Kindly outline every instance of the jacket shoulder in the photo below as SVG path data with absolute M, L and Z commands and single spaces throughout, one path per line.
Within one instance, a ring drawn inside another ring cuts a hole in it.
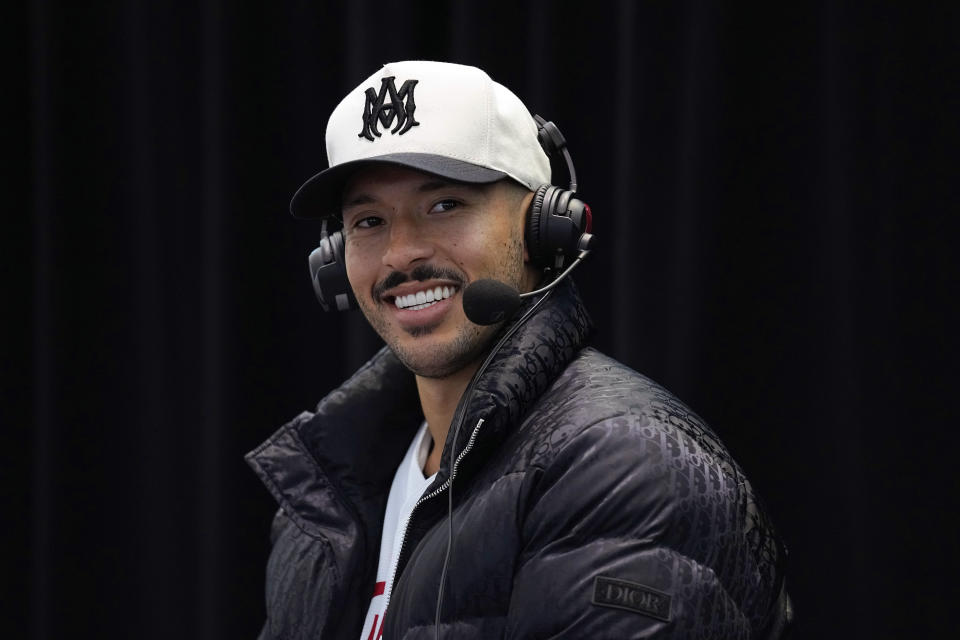
M 540 400 L 525 421 L 526 439 L 532 444 L 523 464 L 558 473 L 576 469 L 590 476 L 600 487 L 606 483 L 635 484 L 644 497 L 650 498 L 673 513 L 702 511 L 708 504 L 714 521 L 722 513 L 730 522 L 738 519 L 754 496 L 744 473 L 717 435 L 702 418 L 665 388 L 623 364 L 591 348 L 582 350 Z M 729 531 L 734 521 L 723 527 Z
M 533 413 L 537 421 L 552 427 L 540 435 L 556 442 L 558 438 L 571 437 L 584 430 L 602 428 L 607 425 L 629 422 L 642 429 L 645 435 L 659 434 L 669 441 L 683 441 L 686 450 L 710 457 L 725 467 L 736 465 L 719 438 L 701 417 L 664 387 L 616 360 L 592 348 L 584 348 L 569 364 L 564 371 L 543 395 Z M 555 428 L 562 425 L 562 434 L 554 433 Z M 615 439 L 619 431 L 609 434 Z M 737 470 L 730 468 L 731 474 Z

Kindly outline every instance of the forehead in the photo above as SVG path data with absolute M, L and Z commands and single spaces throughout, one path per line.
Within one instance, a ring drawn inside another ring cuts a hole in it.
M 341 196 L 342 207 L 376 200 L 379 196 L 388 192 L 397 192 L 408 191 L 412 193 L 419 193 L 451 188 L 481 191 L 485 191 L 489 184 L 471 184 L 452 181 L 421 171 L 395 165 L 383 164 L 372 164 L 358 170 L 345 182 Z

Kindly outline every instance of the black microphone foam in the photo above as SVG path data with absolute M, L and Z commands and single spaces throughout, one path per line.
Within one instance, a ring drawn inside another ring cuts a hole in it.
M 518 291 L 506 283 L 492 279 L 482 279 L 472 283 L 465 288 L 463 295 L 463 306 L 465 314 L 470 321 L 478 325 L 490 325 L 495 324 L 509 317 L 517 310 L 521 303 L 521 297 Z

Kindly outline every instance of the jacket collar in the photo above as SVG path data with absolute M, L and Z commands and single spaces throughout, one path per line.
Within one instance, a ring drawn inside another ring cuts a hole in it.
M 511 428 L 519 424 L 550 384 L 557 378 L 574 356 L 586 343 L 593 331 L 593 324 L 571 280 L 559 284 L 540 305 L 534 300 L 528 299 L 509 325 L 504 327 L 494 344 L 496 351 L 485 369 L 479 370 L 462 397 L 445 444 L 445 454 L 438 472 L 437 482 L 447 479 L 454 456 L 447 455 L 447 451 L 462 452 L 466 446 L 478 421 L 482 418 L 484 422 L 476 446 L 481 450 L 495 445 L 502 441 Z M 457 436 L 456 431 L 457 417 L 462 415 L 462 426 Z M 533 306 L 537 306 L 528 319 L 523 320 Z M 483 455 L 473 455 L 473 460 L 483 459 Z M 456 436 L 456 447 L 451 446 Z
M 303 528 L 337 529 L 343 532 L 342 515 L 331 522 L 328 510 L 333 500 L 344 497 L 362 520 L 382 517 L 380 499 L 385 499 L 392 477 L 422 419 L 414 378 L 386 346 L 341 386 L 322 400 L 314 413 L 304 413 L 282 427 L 262 445 L 247 455 L 247 460 L 286 511 Z M 571 280 L 559 284 L 525 322 L 515 327 L 536 302 L 528 301 L 494 340 L 501 346 L 470 384 L 456 413 L 463 425 L 454 448 L 455 425 L 451 425 L 436 483 L 442 483 L 449 475 L 452 457 L 449 451 L 463 451 L 479 418 L 485 420 L 479 437 L 481 449 L 495 446 L 523 417 L 589 338 L 594 328 Z

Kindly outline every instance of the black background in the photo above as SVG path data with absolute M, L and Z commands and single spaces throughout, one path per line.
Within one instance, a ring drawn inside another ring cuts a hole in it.
M 325 165 L 323 138 L 327 115 L 343 95 L 384 62 L 416 57 L 478 64 L 564 130 L 603 246 L 575 277 L 600 328 L 597 346 L 675 391 L 715 428 L 757 485 L 791 550 L 790 585 L 798 614 L 797 638 L 947 637 L 955 630 L 957 450 L 954 219 L 958 211 L 958 12 L 955 4 L 793 3 L 786 7 L 680 2 L 326 2 L 75 3 L 51 1 L 17 5 L 4 19 L 4 193 L 3 266 L 12 283 L 3 306 L 3 467 L 6 637 L 253 638 L 263 620 L 262 585 L 273 502 L 241 458 L 283 422 L 313 405 L 378 347 L 360 316 L 323 315 L 309 285 L 305 258 L 320 236 L 318 226 L 288 217 L 287 201 L 300 182 Z

